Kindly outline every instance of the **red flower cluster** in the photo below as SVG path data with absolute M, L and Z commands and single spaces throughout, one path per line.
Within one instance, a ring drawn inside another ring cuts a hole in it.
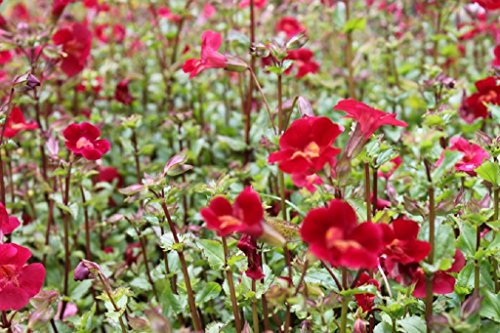
M 289 68 L 287 72 L 291 71 L 295 65 L 298 69 L 295 78 L 301 78 L 305 76 L 310 73 L 314 74 L 318 72 L 320 67 L 319 63 L 313 60 L 314 54 L 311 50 L 303 48 L 292 50 L 288 51 L 288 56 L 285 58 L 289 60 L 294 60 L 294 64 Z
M 500 79 L 492 76 L 478 81 L 475 84 L 477 92 L 466 98 L 462 103 L 462 105 L 459 111 L 460 116 L 468 123 L 472 123 L 479 118 L 487 118 L 489 114 L 486 104 L 500 105 L 500 85 L 496 82 Z
M 374 304 L 375 296 L 374 294 L 366 293 L 361 294 L 356 294 L 355 297 L 357 303 L 361 308 L 365 312 L 372 312 Z M 375 286 L 380 291 L 380 286 L 378 281 L 372 278 L 366 273 L 364 272 L 360 274 L 356 288 L 361 286 L 370 284 Z
M 87 62 L 87 60 L 90 54 L 92 41 L 92 35 L 87 26 L 81 23 L 76 22 L 59 29 L 52 38 L 53 42 L 57 45 L 62 45 L 62 49 L 65 55 L 62 57 L 61 68 L 66 75 L 70 77 L 74 76 L 83 70 Z
M 277 22 L 276 26 L 276 30 L 279 32 L 284 32 L 288 38 L 290 38 L 295 35 L 306 30 L 304 26 L 296 19 L 295 18 L 290 16 L 287 16 L 282 18 Z
M 365 268 L 370 269 L 377 267 L 378 263 L 378 258 L 384 249 L 383 234 L 382 228 L 378 225 L 370 222 L 358 223 L 356 214 L 353 208 L 347 202 L 336 199 L 330 202 L 328 207 L 317 208 L 310 211 L 305 218 L 300 229 L 300 233 L 303 241 L 307 243 L 312 254 L 336 267 L 340 266 L 355 269 Z
M 87 122 L 84 122 L 79 124 L 75 123 L 70 125 L 64 130 L 63 134 L 66 140 L 65 143 L 66 147 L 76 155 L 82 155 L 85 159 L 92 160 L 99 160 L 106 152 L 110 150 L 110 144 L 108 140 L 103 139 L 99 139 L 101 133 L 99 129 L 93 125 Z
M 451 151 L 457 151 L 463 153 L 464 155 L 460 161 L 455 164 L 455 170 L 460 172 L 464 172 L 474 177 L 476 174 L 474 170 L 482 164 L 486 160 L 489 158 L 489 154 L 478 145 L 476 144 L 470 143 L 465 139 L 461 137 L 455 136 L 450 141 L 450 145 L 447 149 Z M 441 164 L 444 157 L 443 153 L 440 158 L 436 163 L 437 166 Z
M 12 243 L 0 244 L 0 311 L 15 310 L 19 310 L 28 304 L 29 300 L 37 294 L 38 294 L 43 284 L 45 277 L 45 269 L 42 264 L 37 263 L 25 265 L 32 254 L 28 249 Z
M 221 196 L 217 196 L 210 202 L 209 206 L 201 210 L 201 214 L 207 225 L 208 229 L 216 231 L 219 236 L 225 236 L 237 232 L 250 235 L 254 237 L 259 237 L 263 232 L 262 222 L 264 217 L 264 210 L 258 194 L 250 187 L 246 187 L 237 197 L 233 205 L 225 198 Z
M 26 122 L 23 114 L 20 108 L 16 106 L 12 108 L 12 109 L 7 120 L 4 133 L 4 137 L 8 138 L 12 138 L 16 136 L 20 132 L 33 130 L 39 128 L 35 121 L 30 122 Z
M 222 43 L 222 39 L 221 35 L 213 31 L 209 30 L 202 33 L 202 39 L 201 54 L 200 59 L 188 59 L 183 66 L 183 71 L 190 74 L 190 79 L 196 76 L 202 72 L 207 69 L 214 68 L 225 68 L 227 63 L 226 57 L 218 51 Z

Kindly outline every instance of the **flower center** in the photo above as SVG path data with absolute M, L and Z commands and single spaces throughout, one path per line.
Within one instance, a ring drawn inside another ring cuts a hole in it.
M 327 230 L 325 237 L 327 247 L 331 249 L 331 248 L 335 248 L 341 251 L 345 251 L 350 247 L 361 248 L 361 245 L 357 242 L 352 240 L 348 240 L 344 239 L 344 231 L 336 227 L 332 227 Z
M 4 287 L 9 283 L 17 284 L 17 281 L 16 266 L 12 265 L 0 265 L 0 290 Z
M 242 224 L 241 220 L 238 219 L 233 216 L 229 215 L 222 215 L 224 216 L 220 216 L 219 219 L 222 223 L 220 225 L 220 229 L 225 228 L 235 226 Z
M 303 157 L 308 160 L 319 157 L 320 153 L 320 148 L 317 143 L 313 141 L 307 145 L 303 151 L 299 151 L 295 152 L 292 156 L 292 160 L 293 159 L 300 156 Z
M 86 137 L 82 137 L 77 141 L 76 146 L 78 149 L 87 148 L 94 148 L 94 146 L 92 142 L 88 139 Z
M 486 94 L 482 95 L 479 97 L 479 101 L 484 103 L 488 103 L 492 102 L 496 100 L 498 95 L 497 94 L 495 91 L 491 90 Z

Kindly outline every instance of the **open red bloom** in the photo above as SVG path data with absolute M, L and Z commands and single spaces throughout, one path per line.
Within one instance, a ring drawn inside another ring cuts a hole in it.
M 99 160 L 104 154 L 110 150 L 110 144 L 108 140 L 103 139 L 99 139 L 100 131 L 97 127 L 87 122 L 84 122 L 79 124 L 75 123 L 70 125 L 64 130 L 63 134 L 66 140 L 65 143 L 66 147 L 76 155 L 83 155 L 83 157 L 89 160 Z
M 494 67 L 500 67 L 500 44 L 495 47 L 494 52 L 495 59 L 493 60 L 492 65 Z
M 28 249 L 13 243 L 0 244 L 0 310 L 4 311 L 11 310 L 19 310 L 28 304 L 29 300 L 37 294 L 38 294 L 43 284 L 45 277 L 45 269 L 42 264 L 37 263 L 26 265 L 26 263 L 31 256 L 31 252 Z
M 259 237 L 263 232 L 262 222 L 264 215 L 264 210 L 258 194 L 250 187 L 246 187 L 237 197 L 233 205 L 225 198 L 221 196 L 217 196 L 210 202 L 209 206 L 201 210 L 201 215 L 206 222 L 208 229 L 216 231 L 219 236 L 226 236 L 233 233 L 238 232 L 250 235 L 254 237 Z
M 477 3 L 483 7 L 484 9 L 491 10 L 495 10 L 500 9 L 500 1 L 496 0 L 474 0 L 473 2 Z
M 470 175 L 474 176 L 476 174 L 474 170 L 482 164 L 486 160 L 489 158 L 489 154 L 479 146 L 476 144 L 470 143 L 465 139 L 461 137 L 455 136 L 450 141 L 450 145 L 447 149 L 451 151 L 458 151 L 464 154 L 461 160 L 455 164 L 455 170 L 458 171 L 465 172 Z M 443 153 L 440 158 L 436 163 L 437 166 L 441 164 L 444 157 Z
M 255 8 L 262 8 L 267 4 L 267 0 L 254 0 L 254 4 Z M 242 0 L 239 4 L 239 8 L 244 8 L 250 6 L 250 0 Z
M 115 90 L 115 99 L 120 102 L 126 105 L 130 105 L 134 100 L 134 99 L 130 92 L 129 87 L 130 79 L 124 79 L 118 83 Z
M 71 77 L 81 72 L 84 68 L 91 51 L 92 35 L 87 26 L 81 23 L 76 22 L 59 29 L 52 38 L 53 42 L 57 45 L 62 45 L 62 48 L 65 55 L 62 59 L 61 64 L 61 68 L 67 76 Z
M 328 207 L 324 207 L 313 209 L 308 213 L 304 220 L 300 229 L 301 238 L 309 245 L 309 250 L 317 257 L 328 262 L 334 266 L 341 266 L 354 269 L 364 268 L 369 269 L 377 267 L 378 263 L 378 257 L 383 249 L 383 232 L 379 225 L 368 222 L 358 224 L 356 214 L 353 208 L 347 202 L 336 199 L 331 201 Z
M 309 192 L 313 193 L 317 190 L 315 185 L 319 185 L 324 184 L 322 180 L 318 175 L 314 173 L 310 174 L 302 173 L 297 173 L 291 175 L 292 180 L 295 186 L 300 187 L 305 187 Z
M 412 263 L 417 263 L 425 259 L 430 252 L 431 248 L 428 242 L 418 240 L 419 225 L 415 222 L 404 218 L 397 218 L 391 225 L 381 224 L 384 232 L 384 241 L 385 245 L 384 254 L 385 256 L 384 265 L 389 276 L 394 278 L 399 275 L 398 268 L 399 263 L 405 265 Z
M 283 172 L 292 174 L 297 173 L 307 173 L 309 174 L 322 169 L 326 163 L 334 164 L 334 158 L 341 150 L 331 146 L 343 129 L 326 117 L 304 117 L 294 121 L 281 137 L 279 141 L 280 150 L 271 154 L 268 159 L 269 164 L 279 162 L 279 167 Z
M 459 111 L 460 116 L 467 122 L 470 123 L 474 122 L 477 118 L 487 118 L 489 114 L 486 104 L 500 105 L 500 85 L 496 83 L 499 78 L 491 76 L 476 82 L 475 85 L 477 89 L 477 92 L 468 97 L 463 101 Z
M 406 127 L 407 123 L 396 119 L 396 115 L 384 112 L 380 110 L 371 107 L 361 102 L 351 99 L 346 99 L 337 103 L 334 109 L 341 110 L 347 113 L 346 118 L 351 118 L 357 121 L 361 134 L 365 139 L 369 139 L 374 132 L 384 125 L 388 125 Z
M 373 310 L 375 295 L 368 293 L 362 294 L 356 294 L 355 297 L 357 304 L 361 307 L 364 312 L 370 312 Z M 380 286 L 378 281 L 370 277 L 367 273 L 364 272 L 360 274 L 356 287 L 364 285 L 371 284 L 375 286 L 380 291 Z
M 260 280 L 264 278 L 264 275 L 262 269 L 262 262 L 260 254 L 257 251 L 257 244 L 255 238 L 249 235 L 243 235 L 238 242 L 237 247 L 246 255 L 248 262 L 248 268 L 245 273 L 249 277 L 254 280 Z
M 297 34 L 306 30 L 298 20 L 293 17 L 289 16 L 285 16 L 278 21 L 276 25 L 276 30 L 279 32 L 284 32 L 287 36 L 289 38 Z
M 434 273 L 432 281 L 432 290 L 433 294 L 446 294 L 450 293 L 454 291 L 455 282 L 455 278 L 449 273 L 459 273 L 464 266 L 466 262 L 464 257 L 461 251 L 457 249 L 454 258 L 454 262 L 452 266 L 449 270 L 445 271 L 439 271 Z M 422 269 L 418 269 L 416 273 L 415 280 L 416 285 L 413 294 L 415 297 L 422 298 L 426 297 L 426 278 L 425 274 Z
M 320 66 L 313 58 L 315 54 L 311 50 L 303 48 L 288 51 L 288 55 L 285 59 L 294 60 L 294 65 L 288 69 L 291 70 L 295 64 L 298 68 L 295 78 L 301 78 L 310 73 L 318 73 Z
M 101 167 L 99 168 L 99 172 L 96 178 L 96 181 L 99 182 L 114 183 L 112 182 L 116 181 L 117 187 L 120 188 L 123 186 L 123 179 L 119 172 L 116 168 L 110 166 L 108 167 Z
M 227 63 L 226 57 L 218 51 L 222 43 L 222 38 L 220 34 L 213 31 L 209 30 L 202 33 L 202 38 L 201 55 L 200 59 L 188 59 L 183 66 L 183 71 L 186 73 L 190 73 L 190 79 L 196 76 L 202 72 L 207 69 L 214 68 L 225 68 Z
M 26 122 L 22 112 L 20 108 L 16 106 L 17 107 L 13 107 L 7 120 L 6 127 L 5 126 L 4 136 L 7 138 L 12 138 L 16 136 L 20 132 L 28 130 L 33 130 L 39 128 L 35 121 L 30 122 Z
M 9 50 L 2 50 L 4 51 L 0 51 L 0 65 L 3 65 L 11 61 L 13 57 L 13 52 L 12 52 Z
M 96 36 L 101 42 L 106 43 L 113 42 L 118 43 L 122 43 L 126 35 L 126 31 L 125 27 L 121 24 L 117 24 L 111 25 L 106 23 L 102 24 L 96 26 L 94 30 Z
M 3 235 L 7 235 L 13 232 L 20 224 L 20 222 L 17 217 L 13 216 L 9 216 L 9 215 L 5 207 L 1 202 L 0 205 L 0 243 Z

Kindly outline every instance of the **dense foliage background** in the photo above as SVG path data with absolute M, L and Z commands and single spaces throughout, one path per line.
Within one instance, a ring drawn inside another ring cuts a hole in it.
M 2 126 L 0 141 L 0 293 L 1 329 L 6 332 L 337 332 L 498 332 L 500 326 L 499 231 L 500 145 L 500 3 L 496 0 L 341 0 L 199 0 L 0 0 L 0 102 Z

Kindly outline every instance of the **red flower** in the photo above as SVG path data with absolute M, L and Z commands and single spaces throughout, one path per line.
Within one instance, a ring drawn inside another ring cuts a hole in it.
M 13 53 L 12 52 L 8 50 L 3 50 L 5 51 L 0 51 L 0 65 L 3 65 L 11 61 L 13 57 Z
M 260 280 L 265 277 L 262 270 L 262 262 L 260 254 L 257 251 L 257 244 L 255 238 L 249 235 L 243 235 L 237 243 L 237 247 L 247 256 L 248 264 L 248 268 L 245 273 L 249 277 L 254 280 Z
M 19 310 L 28 304 L 29 300 L 37 294 L 38 294 L 43 284 L 45 277 L 45 269 L 42 264 L 37 263 L 26 265 L 26 263 L 31 256 L 31 253 L 28 249 L 13 243 L 0 244 L 0 310 L 4 311 L 11 310 Z
M 489 104 L 500 105 L 500 86 L 497 82 L 498 78 L 491 76 L 476 82 L 475 85 L 478 91 L 465 99 L 462 103 L 462 105 L 459 111 L 460 116 L 468 123 L 472 123 L 479 118 L 487 118 L 489 113 L 485 104 Z
M 222 39 L 221 35 L 213 31 L 209 30 L 202 33 L 202 38 L 201 55 L 200 59 L 188 59 L 183 66 L 183 71 L 186 73 L 190 73 L 190 79 L 196 76 L 202 72 L 207 69 L 214 68 L 225 68 L 227 63 L 226 57 L 218 51 L 222 43 Z
M 215 15 L 216 13 L 216 9 L 210 2 L 206 2 L 202 10 L 203 16 L 205 19 L 209 19 Z
M 262 222 L 264 215 L 264 211 L 258 194 L 250 187 L 246 187 L 237 197 L 233 205 L 225 198 L 221 196 L 217 196 L 211 201 L 209 206 L 201 210 L 201 215 L 206 222 L 208 229 L 216 231 L 219 236 L 226 236 L 235 232 L 239 232 L 250 235 L 254 237 L 259 237 L 263 232 Z
M 83 157 L 89 160 L 99 160 L 104 154 L 110 150 L 110 144 L 108 140 L 103 139 L 99 139 L 100 134 L 101 134 L 99 129 L 93 125 L 87 122 L 84 122 L 79 124 L 75 123 L 70 125 L 64 130 L 63 134 L 66 140 L 65 143 L 66 147 L 76 155 L 83 155 Z
M 500 67 L 500 44 L 495 47 L 494 52 L 495 59 L 493 60 L 492 65 L 494 67 Z
M 91 51 L 92 37 L 90 30 L 83 24 L 76 22 L 59 29 L 52 38 L 54 43 L 57 45 L 62 45 L 62 48 L 65 55 L 62 59 L 61 68 L 67 76 L 71 77 L 81 72 L 84 68 Z
M 77 0 L 54 0 L 52 6 L 51 12 L 54 17 L 58 18 L 62 13 L 68 4 L 75 2 Z
M 126 35 L 126 31 L 125 27 L 121 24 L 117 24 L 111 25 L 106 23 L 102 24 L 96 26 L 94 31 L 95 31 L 96 36 L 101 42 L 105 43 L 114 42 L 118 43 L 122 43 Z
M 400 156 L 398 156 L 381 166 L 377 173 L 379 177 L 382 177 L 386 179 L 389 179 L 392 175 L 399 167 L 402 163 L 402 160 Z
M 133 96 L 130 94 L 129 87 L 130 79 L 124 79 L 118 83 L 115 90 L 115 99 L 120 102 L 126 105 L 130 105 L 134 100 Z
M 454 291 L 455 282 L 455 278 L 449 273 L 459 273 L 464 266 L 466 262 L 464 257 L 461 251 L 457 249 L 454 258 L 454 262 L 452 266 L 449 270 L 445 271 L 439 271 L 434 273 L 432 281 L 432 290 L 433 294 L 446 294 L 450 293 Z M 416 284 L 413 296 L 420 298 L 424 298 L 426 295 L 426 278 L 425 274 L 422 269 L 417 270 L 415 280 Z
M 324 184 L 322 180 L 318 175 L 314 173 L 310 174 L 300 173 L 290 175 L 295 186 L 300 187 L 300 188 L 305 187 L 309 192 L 313 193 L 317 190 L 315 185 L 319 185 Z
M 465 172 L 471 176 L 475 176 L 476 174 L 474 170 L 482 164 L 486 160 L 489 158 L 489 154 L 479 146 L 476 144 L 470 143 L 465 139 L 461 137 L 455 136 L 450 141 L 450 145 L 447 149 L 451 151 L 456 151 L 460 152 L 464 154 L 461 161 L 457 162 L 455 165 L 455 170 L 458 171 Z M 441 154 L 441 156 L 436 163 L 436 167 L 441 164 L 445 154 Z
M 304 48 L 293 50 L 288 51 L 288 55 L 285 59 L 294 60 L 297 66 L 298 70 L 296 74 L 296 78 L 301 78 L 310 73 L 318 73 L 320 65 L 312 59 L 314 55 L 312 51 Z M 293 65 L 291 66 L 288 71 L 292 69 Z
M 500 9 L 500 2 L 497 0 L 474 0 L 473 2 L 477 3 L 487 10 L 495 10 Z
M 313 209 L 306 216 L 300 229 L 300 233 L 304 242 L 308 243 L 310 251 L 317 257 L 328 262 L 334 266 L 341 266 L 354 269 L 364 268 L 369 269 L 377 267 L 378 263 L 378 257 L 383 249 L 383 232 L 379 225 L 368 222 L 358 224 L 356 214 L 353 208 L 347 202 L 336 199 L 331 201 L 328 207 L 324 207 Z
M 137 243 L 128 243 L 124 254 L 125 261 L 127 265 L 127 266 L 131 266 L 132 264 L 137 262 L 139 255 L 140 257 L 141 251 L 140 253 L 141 246 L 139 242 L 135 242 Z
M 407 123 L 396 119 L 396 115 L 384 112 L 380 110 L 371 107 L 361 102 L 351 99 L 346 99 L 337 103 L 334 109 L 341 110 L 347 113 L 346 118 L 351 118 L 357 121 L 359 129 L 362 135 L 366 140 L 370 138 L 372 134 L 382 126 L 387 125 L 406 127 Z
M 2 240 L 3 235 L 7 235 L 13 232 L 20 224 L 20 222 L 17 217 L 13 216 L 9 216 L 7 211 L 5 207 L 1 202 L 0 205 L 0 243 Z
M 267 4 L 267 0 L 254 0 L 254 7 L 257 8 L 262 8 Z M 242 0 L 239 5 L 239 8 L 244 8 L 250 6 L 250 0 Z
M 428 242 L 418 240 L 419 225 L 415 222 L 404 218 L 398 218 L 390 225 L 382 224 L 384 235 L 385 248 L 383 252 L 385 256 L 384 265 L 390 277 L 397 277 L 399 274 L 398 269 L 398 265 L 401 264 L 405 265 L 419 262 L 426 258 L 429 253 L 431 248 Z
M 100 167 L 99 169 L 99 173 L 96 178 L 97 182 L 101 182 L 112 183 L 116 180 L 117 188 L 121 188 L 123 184 L 123 179 L 119 172 L 116 168 L 109 166 L 111 167 Z
M 8 138 L 12 138 L 16 136 L 19 132 L 28 130 L 33 130 L 38 128 L 37 122 L 26 122 L 22 112 L 20 108 L 16 106 L 12 108 L 11 112 L 7 120 L 4 133 L 4 137 Z
M 370 312 L 373 310 L 375 295 L 368 293 L 361 294 L 356 294 L 355 297 L 357 304 L 361 307 L 364 312 Z M 364 285 L 371 284 L 375 286 L 380 291 L 380 286 L 378 281 L 372 278 L 366 273 L 361 273 L 356 286 L 357 287 Z
M 167 19 L 175 23 L 179 23 L 182 18 L 180 15 L 174 14 L 173 14 L 169 8 L 164 6 L 160 6 L 157 11 L 159 16 Z
M 283 172 L 292 174 L 297 173 L 310 173 L 321 170 L 326 163 L 334 164 L 334 158 L 341 150 L 331 146 L 343 129 L 328 118 L 324 117 L 304 117 L 294 121 L 281 137 L 279 141 L 280 150 L 271 154 L 268 159 L 269 164 L 279 162 L 279 167 Z
M 296 19 L 295 18 L 290 16 L 287 16 L 282 18 L 277 22 L 276 26 L 276 30 L 279 32 L 283 32 L 288 36 L 286 37 L 290 38 L 295 35 L 306 30 L 304 26 L 302 26 L 300 22 Z

